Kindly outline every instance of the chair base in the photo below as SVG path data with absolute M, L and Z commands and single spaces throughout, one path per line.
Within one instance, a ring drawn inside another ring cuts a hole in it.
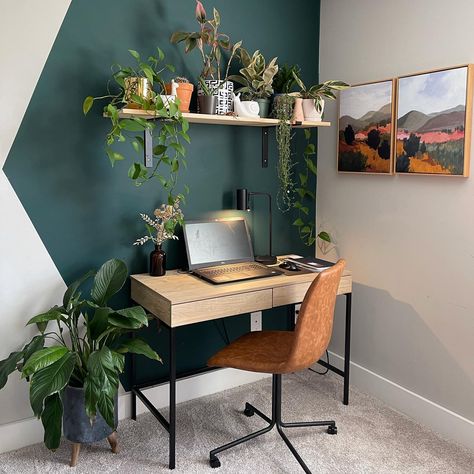
M 246 403 L 243 414 L 250 417 L 256 414 L 268 423 L 268 426 L 262 429 L 217 448 L 210 451 L 210 467 L 217 468 L 221 466 L 220 461 L 216 455 L 219 453 L 262 435 L 270 431 L 276 426 L 279 434 L 296 459 L 303 469 L 305 473 L 311 474 L 311 472 L 297 451 L 287 437 L 281 428 L 327 426 L 327 433 L 332 435 L 337 434 L 337 428 L 334 420 L 324 421 L 302 422 L 284 423 L 281 419 L 281 374 L 274 374 L 272 382 L 272 418 L 268 417 L 259 410 L 249 403 Z

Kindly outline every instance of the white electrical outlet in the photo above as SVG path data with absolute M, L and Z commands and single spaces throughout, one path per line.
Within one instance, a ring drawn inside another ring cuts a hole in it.
M 301 304 L 296 304 L 295 307 L 294 321 L 295 323 L 296 324 L 298 317 L 301 306 Z
M 254 332 L 255 331 L 261 331 L 262 329 L 262 313 L 263 312 L 259 311 L 258 312 L 254 312 L 250 314 L 250 331 Z

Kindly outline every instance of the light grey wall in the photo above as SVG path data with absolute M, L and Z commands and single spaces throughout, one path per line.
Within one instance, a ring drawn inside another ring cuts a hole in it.
M 339 254 L 346 258 L 354 276 L 353 343 L 352 361 L 470 420 L 474 420 L 474 165 L 471 166 L 473 177 L 467 179 L 450 177 L 342 175 L 336 173 L 337 125 L 320 133 L 319 150 L 317 214 L 319 227 L 331 231 L 336 239 Z M 409 73 L 465 63 L 474 62 L 474 2 L 470 0 L 453 0 L 449 2 L 438 0 L 322 0 L 321 13 L 320 80 L 339 79 L 354 83 L 385 79 Z M 343 354 L 343 304 L 337 308 L 336 326 L 331 348 L 339 354 Z M 325 118 L 337 124 L 336 104 L 328 104 Z

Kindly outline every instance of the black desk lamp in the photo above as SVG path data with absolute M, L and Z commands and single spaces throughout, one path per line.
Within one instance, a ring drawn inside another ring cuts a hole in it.
M 257 262 L 268 265 L 275 264 L 277 261 L 276 257 L 272 255 L 272 206 L 271 195 L 267 193 L 255 192 L 251 192 L 246 189 L 237 189 L 236 194 L 237 201 L 236 206 L 237 210 L 243 210 L 250 211 L 249 202 L 251 196 L 258 195 L 268 196 L 269 206 L 269 255 L 261 256 L 256 256 L 255 259 Z

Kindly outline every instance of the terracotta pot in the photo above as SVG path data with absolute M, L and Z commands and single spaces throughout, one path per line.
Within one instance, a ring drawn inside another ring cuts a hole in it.
M 179 108 L 181 112 L 185 112 L 185 113 L 189 112 L 189 106 L 191 101 L 192 95 L 194 89 L 194 85 L 190 83 L 178 82 L 180 83 L 176 83 L 178 86 L 176 93 L 178 98 L 180 102 Z M 169 83 L 165 85 L 167 95 L 172 93 L 172 85 L 173 84 Z
M 303 99 L 301 98 L 295 98 L 295 99 L 292 118 L 291 120 L 291 124 L 295 124 L 298 122 L 303 122 L 305 118 L 303 108 Z

